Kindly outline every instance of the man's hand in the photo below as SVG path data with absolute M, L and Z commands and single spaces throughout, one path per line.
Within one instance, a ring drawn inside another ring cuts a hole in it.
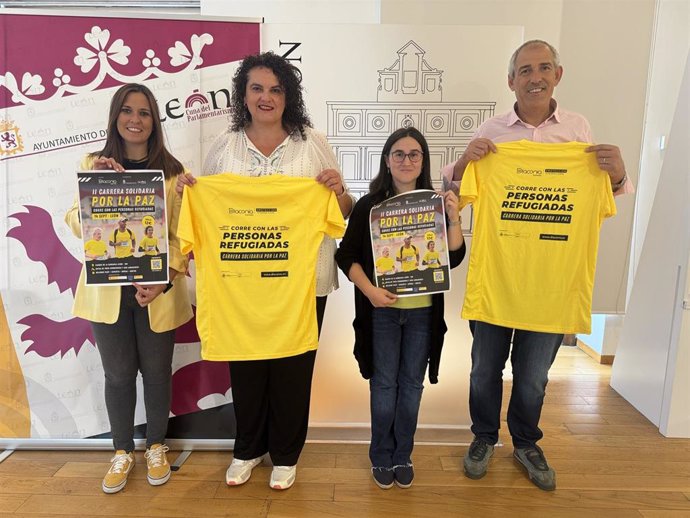
M 619 149 L 616 145 L 601 144 L 591 146 L 585 149 L 585 152 L 595 152 L 597 161 L 600 168 L 608 173 L 612 184 L 617 184 L 621 182 L 626 175 L 625 166 Z
M 469 161 L 478 160 L 482 158 L 490 152 L 497 152 L 497 149 L 494 143 L 489 139 L 480 137 L 471 141 L 468 145 L 463 155 Z
M 490 152 L 496 153 L 497 149 L 494 143 L 489 139 L 480 137 L 473 140 L 469 143 L 462 156 L 456 163 L 453 170 L 453 180 L 457 181 L 461 181 L 462 177 L 467 166 L 470 161 L 478 160 L 484 157 Z

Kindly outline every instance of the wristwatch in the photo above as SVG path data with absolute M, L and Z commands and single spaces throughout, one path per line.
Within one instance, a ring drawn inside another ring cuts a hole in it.
M 614 192 L 618 190 L 626 183 L 627 179 L 627 173 L 625 173 L 621 180 L 615 183 L 612 183 L 611 187 Z

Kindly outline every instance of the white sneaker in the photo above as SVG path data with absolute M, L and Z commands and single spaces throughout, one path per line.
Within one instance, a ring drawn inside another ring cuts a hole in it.
M 283 490 L 290 488 L 294 484 L 296 476 L 296 466 L 274 466 L 271 476 L 269 485 L 272 489 Z
M 260 457 L 248 460 L 233 459 L 226 472 L 226 482 L 228 486 L 241 485 L 248 481 L 251 475 L 253 468 L 260 464 L 262 461 L 263 457 Z

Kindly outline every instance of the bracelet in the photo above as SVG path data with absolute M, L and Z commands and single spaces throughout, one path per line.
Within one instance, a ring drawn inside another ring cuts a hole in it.
M 344 185 L 343 186 L 343 190 L 340 194 L 336 194 L 336 198 L 338 198 L 338 199 L 346 195 L 348 192 Z
M 619 189 L 626 183 L 627 179 L 627 173 L 625 173 L 621 180 L 619 182 L 613 183 L 612 184 L 612 189 L 613 191 L 617 191 Z
M 449 227 L 454 226 L 459 226 L 461 224 L 461 220 L 460 219 L 456 221 L 449 221 L 447 226 Z

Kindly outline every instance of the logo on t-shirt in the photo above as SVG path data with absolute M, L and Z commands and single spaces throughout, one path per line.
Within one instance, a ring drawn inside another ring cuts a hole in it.
M 525 175 L 540 176 L 542 175 L 544 171 L 540 169 L 524 169 L 520 167 L 519 167 L 517 168 L 516 169 L 516 173 L 520 175 Z
M 236 209 L 232 207 L 228 208 L 228 213 L 232 215 L 240 215 L 253 216 L 254 214 L 254 210 L 252 209 Z

